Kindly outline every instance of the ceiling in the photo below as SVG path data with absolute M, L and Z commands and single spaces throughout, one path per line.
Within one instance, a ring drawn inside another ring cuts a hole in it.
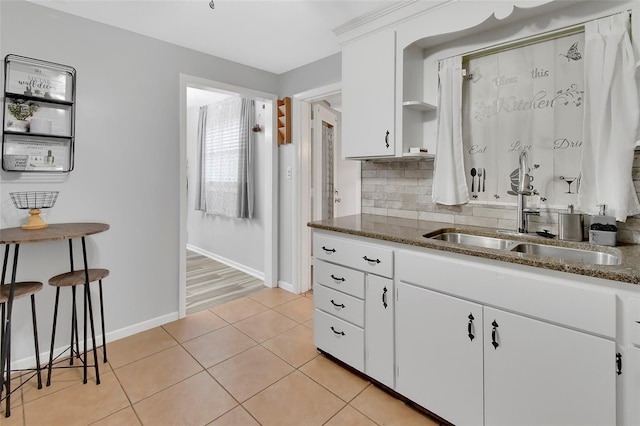
M 278 74 L 294 69 L 339 52 L 340 48 L 336 36 L 332 30 L 356 18 L 397 2 L 387 0 L 214 0 L 215 9 L 211 9 L 207 0 L 28 0 L 34 3 L 134 32 L 208 54 Z

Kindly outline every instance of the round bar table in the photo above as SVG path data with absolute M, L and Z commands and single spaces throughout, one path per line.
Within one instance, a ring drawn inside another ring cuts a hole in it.
M 89 294 L 89 279 L 85 237 L 91 235 L 103 232 L 109 229 L 109 225 L 101 223 L 62 223 L 60 224 L 50 224 L 47 228 L 36 230 L 25 230 L 19 227 L 0 229 L 0 244 L 5 245 L 5 249 L 2 273 L 2 286 L 8 269 L 8 262 L 11 245 L 15 246 L 12 260 L 9 295 L 6 305 L 6 316 L 2 331 L 2 338 L 0 354 L 0 401 L 3 392 L 6 388 L 5 416 L 10 417 L 11 374 L 10 361 L 10 352 L 12 311 L 20 244 L 45 242 L 59 240 L 68 240 L 71 268 L 73 272 L 73 254 L 71 240 L 75 238 L 81 238 L 85 276 L 85 302 L 87 299 L 92 330 L 93 328 L 93 319 L 91 301 Z M 86 325 L 87 313 L 85 308 L 85 342 L 84 379 L 86 384 L 86 366 Z M 97 383 L 99 383 L 97 355 L 96 354 L 94 340 L 94 360 Z

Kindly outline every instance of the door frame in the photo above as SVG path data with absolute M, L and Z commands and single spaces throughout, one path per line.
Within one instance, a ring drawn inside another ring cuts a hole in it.
M 323 162 L 323 155 L 324 141 L 322 137 L 323 130 L 321 125 L 319 128 L 313 128 L 312 132 L 314 136 L 313 140 L 320 143 L 315 143 L 311 157 L 313 165 L 311 168 L 313 171 L 312 181 L 313 185 L 313 196 L 311 197 L 314 201 L 313 208 L 311 215 L 313 219 L 322 217 L 323 207 L 324 201 L 322 196 L 323 192 L 322 178 L 324 174 Z M 316 124 L 327 122 L 320 115 L 330 114 L 336 121 L 329 124 L 334 128 L 334 144 L 340 144 L 338 132 L 340 129 L 336 113 L 328 107 L 320 102 L 314 102 L 310 104 L 312 111 L 312 118 L 311 122 Z M 334 153 L 331 159 L 332 164 L 334 187 L 337 180 L 337 158 L 338 150 L 334 148 Z M 335 200 L 334 193 L 331 200 Z
M 307 224 L 311 219 L 310 196 L 311 168 L 310 142 L 311 134 L 311 104 L 342 91 L 342 84 L 338 82 L 299 93 L 292 96 L 292 130 L 294 135 L 299 135 L 299 142 L 295 147 L 293 167 L 293 175 L 298 177 L 294 183 L 292 208 L 293 226 L 293 237 L 291 242 L 294 255 L 293 264 L 294 292 L 301 293 L 308 291 L 311 287 L 310 276 L 309 272 L 311 267 L 311 231 Z M 358 203 L 358 213 L 360 213 L 360 203 Z M 356 192 L 360 192 L 359 184 Z
M 187 234 L 187 172 L 186 167 L 187 151 L 186 122 L 187 108 L 186 104 L 187 92 L 187 86 L 205 90 L 210 89 L 232 92 L 255 98 L 262 98 L 267 102 L 271 102 L 272 111 L 277 111 L 277 95 L 258 91 L 186 74 L 179 73 L 179 114 L 180 131 L 179 154 L 179 188 L 180 193 L 179 220 L 179 275 L 178 308 L 179 318 L 186 317 L 186 256 Z M 265 184 L 264 209 L 264 283 L 269 287 L 277 287 L 278 267 L 278 202 L 273 200 L 278 200 L 278 171 L 277 138 L 276 133 L 277 129 L 276 114 L 272 114 L 271 122 L 265 125 L 265 142 L 270 149 L 266 150 Z

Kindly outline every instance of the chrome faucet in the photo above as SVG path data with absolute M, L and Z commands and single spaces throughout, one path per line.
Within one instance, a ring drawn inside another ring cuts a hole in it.
M 528 196 L 532 194 L 531 187 L 531 179 L 528 173 L 529 169 L 527 163 L 527 155 L 525 151 L 521 151 L 519 158 L 519 178 L 517 194 L 517 233 L 528 233 L 528 216 L 532 215 L 539 216 L 539 212 L 540 211 L 526 208 L 526 201 L 525 196 Z

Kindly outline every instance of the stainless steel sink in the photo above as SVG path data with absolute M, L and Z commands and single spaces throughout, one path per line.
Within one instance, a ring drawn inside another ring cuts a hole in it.
M 424 236 L 431 239 L 440 240 L 467 246 L 471 246 L 488 249 L 494 249 L 508 251 L 530 255 L 542 256 L 588 264 L 601 265 L 617 265 L 621 263 L 621 258 L 617 255 L 601 251 L 594 251 L 568 247 L 562 247 L 540 243 L 526 242 L 515 240 L 485 236 L 476 235 L 459 232 L 448 231 L 428 234 Z
M 476 246 L 476 247 L 496 249 L 505 250 L 509 250 L 519 243 L 518 241 L 491 237 L 474 235 L 454 232 L 444 232 L 431 237 L 429 238 L 465 245 Z
M 550 257 L 589 264 L 602 265 L 617 265 L 621 263 L 620 257 L 613 254 L 597 251 L 584 250 L 580 249 L 554 246 L 532 243 L 520 243 L 510 250 L 514 252 Z

